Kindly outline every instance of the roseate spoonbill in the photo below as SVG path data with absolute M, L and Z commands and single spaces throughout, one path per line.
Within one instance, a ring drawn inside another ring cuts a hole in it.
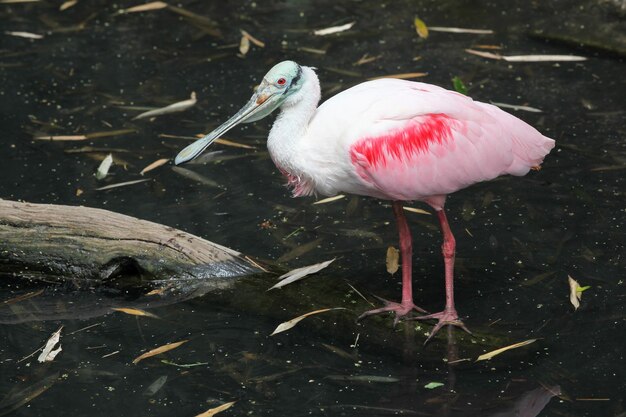
M 402 260 L 402 300 L 398 303 L 384 300 L 385 306 L 363 313 L 360 318 L 383 312 L 395 312 L 394 323 L 414 310 L 427 313 L 414 304 L 412 292 L 412 238 L 403 210 L 403 201 L 418 200 L 429 204 L 437 214 L 443 234 L 442 250 L 445 268 L 445 308 L 442 312 L 413 317 L 417 319 L 436 319 L 437 323 L 431 332 L 429 339 L 444 325 L 458 326 L 469 332 L 458 316 L 454 303 L 453 274 L 455 254 L 455 241 L 444 210 L 446 195 L 478 182 L 490 180 L 504 174 L 521 176 L 538 167 L 554 145 L 554 140 L 544 136 L 528 124 L 492 105 L 475 101 L 464 95 L 429 84 L 393 79 L 381 79 L 365 82 L 341 92 L 317 107 L 321 94 L 318 78 L 313 68 L 299 65 L 292 61 L 284 61 L 274 66 L 265 76 L 249 102 L 231 118 L 209 134 L 188 146 L 177 155 L 175 163 L 180 164 L 196 158 L 217 138 L 239 123 L 254 122 L 267 116 L 277 108 L 282 109 L 269 133 L 267 144 L 272 160 L 285 177 L 295 196 L 323 195 L 330 196 L 340 193 L 348 193 L 390 200 L 397 221 Z

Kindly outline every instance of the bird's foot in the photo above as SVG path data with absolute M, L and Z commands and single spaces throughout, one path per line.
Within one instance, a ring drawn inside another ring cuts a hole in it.
M 426 313 L 428 312 L 417 306 L 412 303 L 412 301 L 399 303 L 389 301 L 384 299 L 380 297 L 374 296 L 386 305 L 383 307 L 367 311 L 360 315 L 356 320 L 359 321 L 369 316 L 382 313 L 389 312 L 395 312 L 394 322 L 394 326 L 403 318 L 407 315 L 414 310 L 421 313 Z
M 431 314 L 412 318 L 414 320 L 425 320 L 434 319 L 438 320 L 437 324 L 434 326 L 424 344 L 427 344 L 443 326 L 448 325 L 459 327 L 471 335 L 472 333 L 458 317 L 458 315 L 455 309 L 445 310 L 441 312 Z

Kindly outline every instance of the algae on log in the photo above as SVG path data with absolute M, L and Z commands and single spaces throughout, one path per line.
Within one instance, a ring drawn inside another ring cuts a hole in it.
M 0 199 L 0 276 L 13 276 L 39 281 L 60 283 L 69 281 L 79 286 L 88 285 L 109 284 L 136 287 L 153 280 L 191 281 L 216 279 L 216 283 L 229 278 L 243 276 L 262 272 L 262 268 L 238 252 L 174 228 L 101 209 L 82 207 L 46 204 L 31 204 Z

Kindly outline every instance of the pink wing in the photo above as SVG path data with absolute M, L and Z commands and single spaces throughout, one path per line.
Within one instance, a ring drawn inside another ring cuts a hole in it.
M 427 84 L 386 80 L 381 93 L 361 112 L 358 127 L 352 126 L 348 147 L 350 162 L 363 183 L 371 190 L 370 195 L 395 200 L 433 200 L 477 182 L 489 180 L 504 174 L 525 175 L 531 167 L 538 166 L 554 146 L 554 141 L 542 135 L 531 126 L 494 106 L 473 101 L 468 97 Z M 369 82 L 356 87 L 351 98 L 364 100 Z

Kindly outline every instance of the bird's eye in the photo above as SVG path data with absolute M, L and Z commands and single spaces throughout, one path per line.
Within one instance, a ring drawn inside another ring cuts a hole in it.
M 284 78 L 280 78 L 277 80 L 277 84 L 280 86 L 282 86 L 286 84 L 286 79 Z

